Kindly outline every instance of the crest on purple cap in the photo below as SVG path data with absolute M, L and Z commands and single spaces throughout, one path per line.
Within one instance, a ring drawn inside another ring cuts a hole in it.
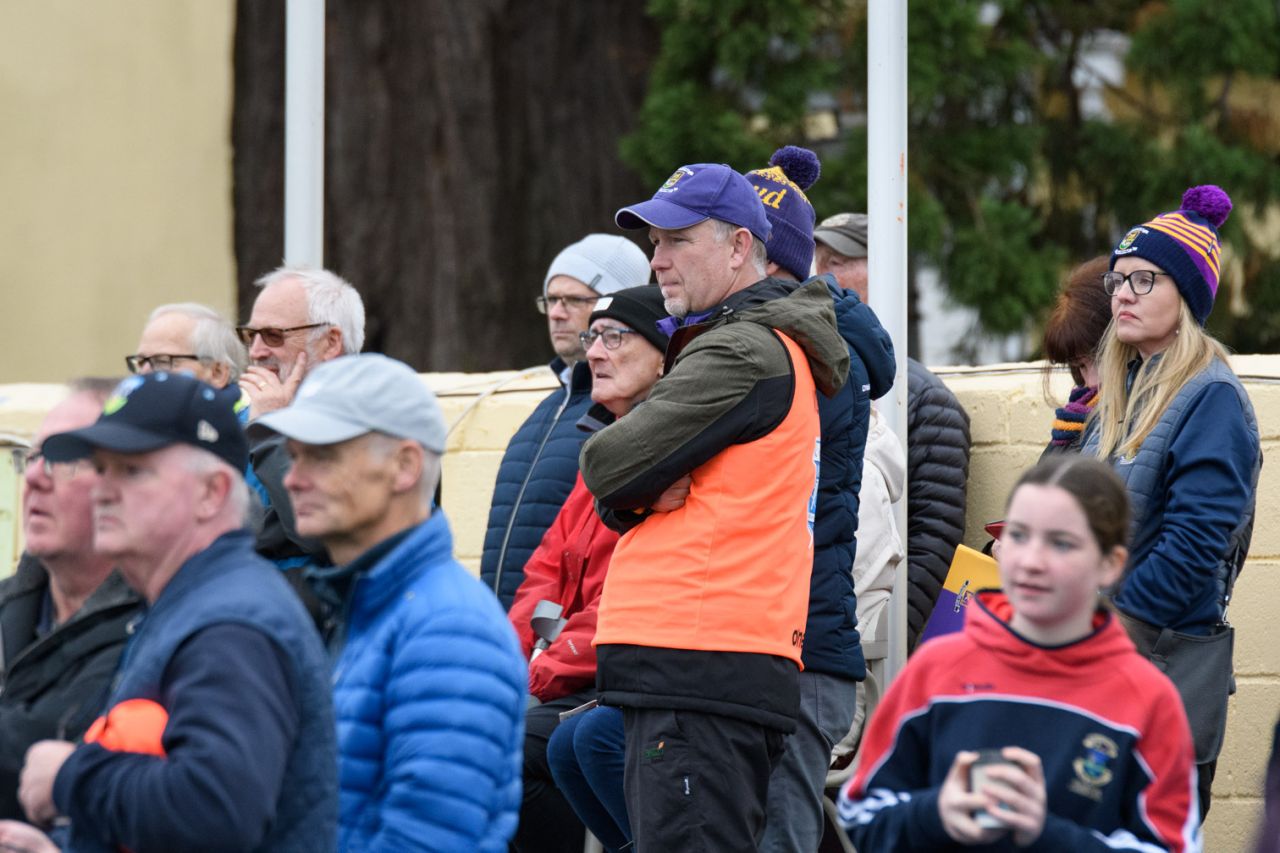
M 616 223 L 625 230 L 652 227 L 675 230 L 690 227 L 708 219 L 717 219 L 749 230 L 759 241 L 766 242 L 772 230 L 762 203 L 755 190 L 745 177 L 726 165 L 702 163 L 681 166 L 662 184 L 650 200 L 619 209 L 615 216 Z

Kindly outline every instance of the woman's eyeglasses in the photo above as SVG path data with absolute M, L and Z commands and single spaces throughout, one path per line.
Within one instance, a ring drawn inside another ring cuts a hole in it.
M 1114 271 L 1103 273 L 1101 277 L 1103 288 L 1107 295 L 1114 296 L 1123 286 L 1126 280 L 1135 296 L 1148 295 L 1153 289 L 1157 276 L 1166 276 L 1170 274 L 1164 272 L 1144 269 L 1135 271 L 1127 275 Z

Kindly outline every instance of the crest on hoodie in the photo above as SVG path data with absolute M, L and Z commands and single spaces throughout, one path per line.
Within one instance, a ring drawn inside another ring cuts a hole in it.
M 1101 789 L 1112 781 L 1114 774 L 1110 764 L 1119 756 L 1119 750 L 1114 740 L 1100 733 L 1091 733 L 1085 737 L 1082 743 L 1083 754 L 1072 761 L 1075 777 L 1068 787 L 1072 792 L 1099 802 L 1102 798 Z

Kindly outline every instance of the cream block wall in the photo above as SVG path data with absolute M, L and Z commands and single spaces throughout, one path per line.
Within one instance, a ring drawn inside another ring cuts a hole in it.
M 1238 692 L 1231 700 L 1226 745 L 1218 767 L 1213 808 L 1206 826 L 1206 850 L 1224 853 L 1245 853 L 1260 811 L 1264 771 L 1280 702 L 1280 649 L 1274 628 L 1280 621 L 1280 530 L 1274 522 L 1280 511 L 1280 356 L 1241 356 L 1233 360 L 1257 411 L 1266 457 L 1259 487 L 1256 524 L 1250 557 L 1237 588 L 1230 619 L 1237 627 L 1236 665 Z M 428 374 L 423 381 L 437 393 L 447 421 L 452 424 L 444 465 L 443 505 L 454 529 L 456 555 L 477 573 L 494 479 L 505 445 L 536 404 L 558 386 L 545 366 L 526 370 L 481 374 Z M 1017 364 L 974 369 L 944 368 L 937 371 L 965 407 L 971 418 L 972 446 L 965 543 L 978 547 L 987 540 L 981 525 L 1002 516 L 1007 492 L 1022 471 L 1036 461 L 1047 440 L 1053 406 L 1046 401 L 1041 375 L 1034 365 Z M 24 440 L 34 431 L 40 416 L 61 394 L 55 386 L 0 385 L 0 446 L 7 435 Z M 16 538 L 10 529 L 16 518 L 16 491 L 6 489 L 0 467 L 0 547 Z M 1052 391 L 1059 398 L 1065 397 L 1067 378 L 1055 376 Z

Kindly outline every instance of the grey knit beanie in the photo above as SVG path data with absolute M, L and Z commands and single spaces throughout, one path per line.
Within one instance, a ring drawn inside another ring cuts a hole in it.
M 563 275 L 576 279 L 603 296 L 626 288 L 648 284 L 650 274 L 649 262 L 644 252 L 633 242 L 619 235 L 591 234 L 563 249 L 551 264 L 544 278 L 543 293 L 545 297 L 548 284 L 553 277 Z

